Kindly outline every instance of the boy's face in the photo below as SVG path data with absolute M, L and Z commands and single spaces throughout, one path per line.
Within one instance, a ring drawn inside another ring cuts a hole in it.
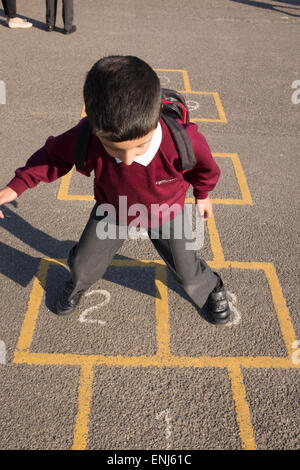
M 133 140 L 124 141 L 120 142 L 116 142 L 110 141 L 108 137 L 99 137 L 100 140 L 107 153 L 112 157 L 116 157 L 120 160 L 126 165 L 131 165 L 134 161 L 136 157 L 144 154 L 148 149 L 151 143 L 152 137 L 155 131 L 155 128 L 143 137 Z

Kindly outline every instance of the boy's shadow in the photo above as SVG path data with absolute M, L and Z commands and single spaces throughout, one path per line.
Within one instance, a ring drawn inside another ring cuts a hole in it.
M 55 304 L 66 282 L 70 277 L 67 265 L 64 267 L 59 264 L 49 262 L 46 283 L 43 279 L 43 274 L 39 272 L 40 263 L 43 258 L 35 257 L 24 253 L 17 249 L 0 242 L 0 273 L 22 286 L 26 287 L 36 275 L 45 291 L 45 304 L 50 311 L 55 313 Z M 27 245 L 43 254 L 46 258 L 66 260 L 70 249 L 78 242 L 73 240 L 60 241 L 47 234 L 39 229 L 35 228 L 20 216 L 7 207 L 1 207 L 5 217 L 0 223 L 0 227 L 4 229 Z M 161 298 L 155 286 L 155 270 L 145 263 L 145 267 L 119 267 L 111 265 L 104 274 L 103 279 L 155 298 Z M 173 290 L 190 303 L 196 308 L 200 316 L 208 320 L 204 309 L 199 309 L 184 291 L 179 284 L 175 282 L 170 273 L 168 273 L 167 287 Z M 130 258 L 116 254 L 115 259 L 124 260 L 129 260 Z M 11 204 L 17 207 L 16 201 Z
M 23 19 L 25 19 L 32 23 L 34 28 L 46 31 L 46 23 L 35 19 L 30 17 L 21 15 L 22 14 L 17 13 L 17 16 Z M 3 9 L 0 9 L 0 19 L 0 25 L 8 27 L 7 26 L 6 16 Z M 64 29 L 59 27 L 55 26 L 55 31 L 57 32 L 64 33 Z M 45 11 L 45 15 L 46 17 L 46 13 Z

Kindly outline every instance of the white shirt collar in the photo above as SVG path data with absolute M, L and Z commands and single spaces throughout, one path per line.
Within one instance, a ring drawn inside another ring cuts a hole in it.
M 137 156 L 133 162 L 138 163 L 144 166 L 147 166 L 152 160 L 156 154 L 160 146 L 162 139 L 162 132 L 161 123 L 160 125 L 159 121 L 156 129 L 152 137 L 150 145 L 147 151 L 142 155 Z M 121 163 L 121 159 L 120 161 L 117 157 L 114 157 L 117 162 L 117 163 Z

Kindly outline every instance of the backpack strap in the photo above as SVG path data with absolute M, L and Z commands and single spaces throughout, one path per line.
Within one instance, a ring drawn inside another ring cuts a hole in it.
M 74 159 L 74 163 L 77 170 L 81 171 L 85 170 L 86 163 L 88 150 L 89 140 L 92 133 L 92 129 L 87 118 L 85 118 L 79 130 L 75 143 L 73 155 Z
M 182 168 L 182 172 L 188 171 L 194 167 L 196 163 L 196 160 L 193 149 L 192 144 L 188 135 L 184 128 L 174 119 L 168 116 L 163 113 L 161 116 L 170 131 L 176 145 L 179 155 L 181 162 Z

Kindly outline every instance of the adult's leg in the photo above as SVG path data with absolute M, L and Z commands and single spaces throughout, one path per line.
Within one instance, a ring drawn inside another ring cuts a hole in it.
M 9 18 L 14 18 L 17 16 L 16 11 L 16 0 L 2 0 L 2 2 L 6 16 Z
M 205 303 L 209 295 L 213 290 L 217 284 L 218 278 L 210 268 L 205 261 L 198 258 L 195 250 L 187 249 L 187 244 L 191 244 L 191 239 L 187 238 L 186 233 L 187 226 L 184 227 L 184 221 L 188 222 L 184 217 L 183 211 L 168 223 L 160 227 L 149 229 L 148 233 L 151 240 L 158 252 L 165 262 L 170 270 L 174 278 L 183 288 L 192 300 L 201 308 Z M 174 239 L 175 227 L 175 223 L 181 224 L 181 229 L 182 237 L 179 239 Z M 167 233 L 170 228 L 170 237 L 163 239 L 163 233 Z M 153 236 L 159 236 L 158 240 Z
M 65 31 L 70 31 L 72 27 L 73 23 L 73 0 L 63 0 L 63 5 L 62 14 L 63 18 L 64 26 Z
M 7 21 L 9 29 L 10 28 L 28 28 L 32 27 L 32 23 L 31 23 L 25 19 L 18 17 L 17 18 L 16 7 L 16 0 L 2 0 L 3 5 L 5 13 L 7 17 Z
M 57 0 L 46 0 L 46 23 L 48 26 L 52 26 L 54 27 L 56 22 L 57 4 Z

